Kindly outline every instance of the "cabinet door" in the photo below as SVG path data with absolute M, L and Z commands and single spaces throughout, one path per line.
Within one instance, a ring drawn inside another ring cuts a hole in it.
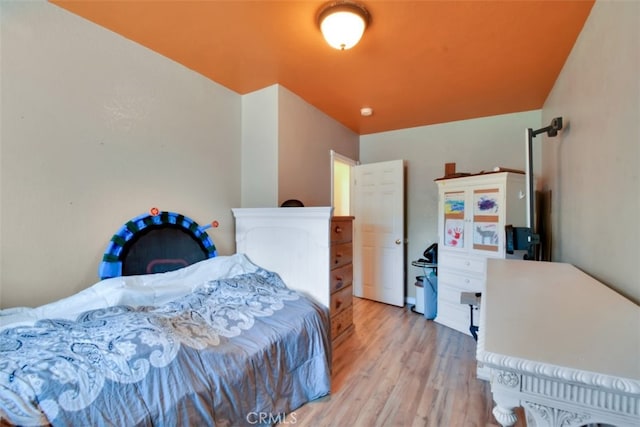
M 506 208 L 504 197 L 504 190 L 502 185 L 493 185 L 488 186 L 476 187 L 470 189 L 469 194 L 468 222 L 470 226 L 468 233 L 469 237 L 467 247 L 474 252 L 481 253 L 488 256 L 497 256 L 503 252 L 504 240 L 504 217 Z
M 506 192 L 505 176 L 485 175 L 473 180 L 464 178 L 457 182 L 444 182 L 440 184 L 439 223 L 440 248 L 446 251 L 480 255 L 486 257 L 504 257 L 505 226 L 507 215 Z
M 462 189 L 448 189 L 442 195 L 441 205 L 443 210 L 441 217 L 443 220 L 441 225 L 442 229 L 440 231 L 442 238 L 440 243 L 443 248 L 448 249 L 462 251 L 466 251 L 466 234 L 468 231 L 466 225 L 466 217 L 468 198 L 467 196 L 468 192 Z

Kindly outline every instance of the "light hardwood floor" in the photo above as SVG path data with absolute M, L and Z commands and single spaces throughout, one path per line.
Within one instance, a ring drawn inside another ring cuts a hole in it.
M 355 332 L 346 340 L 333 349 L 332 395 L 306 404 L 289 415 L 281 425 L 316 426 L 403 426 L 466 427 L 499 426 L 490 412 L 493 406 L 488 383 L 475 378 L 475 342 L 473 338 L 426 319 L 410 310 L 362 299 L 354 298 L 354 314 Z M 518 413 L 520 427 L 525 425 L 522 413 Z

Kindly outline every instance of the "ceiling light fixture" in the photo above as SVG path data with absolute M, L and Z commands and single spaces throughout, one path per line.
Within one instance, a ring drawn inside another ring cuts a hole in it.
M 362 5 L 349 1 L 335 1 L 325 5 L 320 11 L 318 17 L 319 26 L 324 37 L 328 44 L 336 49 L 343 50 L 350 49 L 358 43 L 370 21 L 370 14 Z

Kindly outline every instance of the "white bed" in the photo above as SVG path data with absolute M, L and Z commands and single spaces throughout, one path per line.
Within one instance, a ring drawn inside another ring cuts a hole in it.
M 214 256 L 177 270 L 161 273 L 111 277 L 100 281 L 76 295 L 36 308 L 17 308 L 0 311 L 0 425 L 270 425 L 284 420 L 284 415 L 305 403 L 329 393 L 331 353 L 328 309 L 313 296 L 313 290 L 299 273 L 301 266 L 309 266 L 300 253 L 292 272 L 289 262 L 281 262 L 277 274 L 252 260 L 250 255 L 241 253 L 224 257 Z M 277 227 L 279 235 L 298 235 L 301 229 L 285 219 Z M 252 238 L 258 255 L 265 243 Z M 292 286 L 279 277 L 295 279 Z

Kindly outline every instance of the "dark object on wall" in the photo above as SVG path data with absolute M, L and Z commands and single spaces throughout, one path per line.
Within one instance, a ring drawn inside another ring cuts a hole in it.
M 470 173 L 456 172 L 456 163 L 445 163 L 445 173 L 443 178 L 453 178 L 467 176 L 471 175 Z
M 527 227 L 514 227 L 511 225 L 505 225 L 506 247 L 506 253 L 513 254 L 515 250 L 528 250 L 530 245 L 529 246 L 530 229 Z
M 217 251 L 213 242 L 205 231 L 210 225 L 200 226 L 193 220 L 179 213 L 159 211 L 153 207 L 151 214 L 143 214 L 130 220 L 125 224 L 113 235 L 103 256 L 103 261 L 99 268 L 99 278 L 103 279 L 125 275 L 131 275 L 157 273 L 171 271 L 199 261 L 217 256 Z
M 536 192 L 536 198 L 537 228 L 541 240 L 540 253 L 540 261 L 552 261 L 552 239 L 551 216 L 551 190 L 544 191 Z
M 558 135 L 558 131 L 563 129 L 563 121 L 562 117 L 557 117 L 552 119 L 551 123 L 549 126 L 536 130 L 529 128 L 527 129 L 526 154 L 526 170 L 527 192 L 526 197 L 528 210 L 527 211 L 528 252 L 523 258 L 530 260 L 540 260 L 540 236 L 539 231 L 534 223 L 535 204 L 535 200 L 533 172 L 533 138 L 542 133 L 546 133 L 548 137 L 554 137 Z
M 456 163 L 445 163 L 445 177 L 453 175 L 456 173 Z
M 281 204 L 281 207 L 304 207 L 304 205 L 300 200 L 294 199 L 291 199 L 287 200 Z
M 438 250 L 438 243 L 434 243 L 428 247 L 424 252 L 423 255 L 427 262 L 433 264 L 437 264 Z
M 121 258 L 122 262 L 122 276 L 159 273 L 170 271 L 190 265 L 208 258 L 209 256 L 207 248 L 203 246 L 202 242 L 186 229 L 170 224 L 162 224 L 148 227 L 140 231 L 129 241 L 123 247 Z

